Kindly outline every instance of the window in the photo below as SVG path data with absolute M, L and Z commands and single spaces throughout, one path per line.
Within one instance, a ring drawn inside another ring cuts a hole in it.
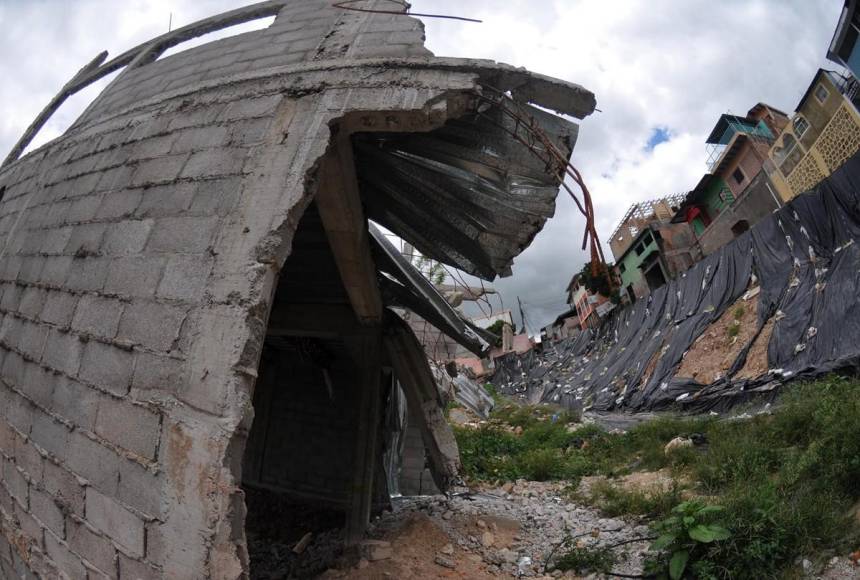
M 737 184 L 741 184 L 744 180 L 745 176 L 740 168 L 739 166 L 732 174 L 732 178 L 734 179 Z
M 817 101 L 822 104 L 826 101 L 829 95 L 829 92 L 826 87 L 822 84 L 818 84 L 815 90 L 814 94 Z
M 797 138 L 801 138 L 807 130 L 809 126 L 809 124 L 805 118 L 799 115 L 794 118 L 793 123 L 793 130 Z

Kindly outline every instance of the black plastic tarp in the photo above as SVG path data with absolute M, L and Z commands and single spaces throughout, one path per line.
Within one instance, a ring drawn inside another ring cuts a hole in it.
M 737 238 L 635 304 L 615 311 L 594 334 L 590 330 L 546 348 L 540 356 L 529 352 L 526 359 L 510 354 L 498 362 L 493 384 L 530 402 L 551 402 L 574 408 L 586 406 L 599 410 L 656 410 L 675 406 L 690 411 L 721 410 L 760 393 L 775 393 L 775 387 L 790 379 L 814 377 L 837 369 L 860 369 L 860 219 L 860 153 L 810 191 L 799 196 Z M 757 379 L 732 379 L 743 366 L 754 337 L 742 350 L 724 377 L 709 385 L 674 376 L 684 356 L 696 339 L 750 288 L 753 275 L 760 286 L 757 335 L 771 317 L 775 321 L 768 349 L 768 372 Z M 659 350 L 658 359 L 651 375 L 643 380 L 648 364 Z

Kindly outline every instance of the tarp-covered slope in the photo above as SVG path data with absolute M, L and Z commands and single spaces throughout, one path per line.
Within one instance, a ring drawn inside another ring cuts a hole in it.
M 597 410 L 652 410 L 675 406 L 692 411 L 723 409 L 757 394 L 771 392 L 786 380 L 814 376 L 839 369 L 857 369 L 860 361 L 860 193 L 860 153 L 812 190 L 799 196 L 748 231 L 644 299 L 618 312 L 593 334 L 589 331 L 547 348 L 542 355 L 508 356 L 500 361 L 493 382 L 503 390 L 533 402 L 552 402 L 571 407 L 591 407 Z M 760 285 L 756 334 L 742 349 L 723 377 L 706 386 L 688 378 L 675 377 L 680 363 L 697 338 L 755 283 Z M 752 344 L 770 318 L 774 329 L 767 348 L 767 372 L 753 379 L 737 378 Z

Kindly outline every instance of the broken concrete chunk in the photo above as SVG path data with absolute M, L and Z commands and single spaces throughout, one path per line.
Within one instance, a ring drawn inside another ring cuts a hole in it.
M 304 535 L 294 547 L 292 551 L 296 554 L 300 554 L 304 552 L 307 547 L 310 543 L 313 535 L 310 531 Z
M 376 540 L 365 540 L 359 545 L 361 555 L 370 562 L 391 558 L 393 554 L 393 551 L 390 543 L 386 541 Z
M 456 568 L 456 564 L 453 559 L 440 554 L 435 557 L 434 562 L 438 565 L 451 569 Z
M 481 539 L 481 544 L 486 547 L 489 547 L 493 545 L 495 541 L 495 535 L 491 532 L 487 531 L 482 534 Z

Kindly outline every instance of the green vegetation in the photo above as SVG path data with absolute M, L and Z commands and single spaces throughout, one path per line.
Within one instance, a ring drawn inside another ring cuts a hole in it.
M 619 476 L 636 471 L 650 471 L 667 467 L 676 478 L 687 482 L 685 494 L 699 500 L 682 504 L 679 489 L 651 496 L 607 486 L 594 486 L 589 499 L 610 515 L 641 514 L 653 519 L 665 518 L 654 530 L 665 535 L 675 525 L 676 541 L 655 551 L 652 564 L 668 575 L 673 557 L 677 571 L 682 557 L 673 554 L 686 550 L 685 578 L 780 578 L 798 556 L 826 554 L 849 547 L 855 549 L 860 536 L 851 510 L 860 497 L 860 381 L 831 377 L 819 381 L 787 387 L 775 411 L 743 420 L 665 417 L 643 423 L 624 433 L 611 434 L 593 425 L 570 424 L 571 417 L 554 408 L 502 406 L 489 423 L 477 429 L 455 429 L 466 476 L 473 480 L 495 481 L 522 478 L 538 480 L 570 480 L 575 487 L 580 477 L 591 475 Z M 708 444 L 679 449 L 667 455 L 663 448 L 670 439 L 702 432 Z M 728 532 L 707 543 L 688 532 L 698 525 L 718 524 Z M 723 506 L 718 512 L 707 505 Z M 670 513 L 674 503 L 680 512 Z M 577 552 L 572 559 L 586 556 Z
M 655 553 L 646 564 L 646 570 L 658 576 L 667 576 L 673 580 L 678 580 L 683 577 L 688 565 L 693 577 L 711 577 L 711 563 L 707 557 L 709 545 L 730 538 L 732 533 L 720 524 L 713 523 L 714 515 L 722 512 L 725 508 L 715 505 L 710 505 L 697 501 L 690 501 L 679 504 L 672 511 L 672 515 L 655 525 L 654 529 L 661 535 L 652 543 L 650 550 Z
M 590 260 L 584 264 L 580 274 L 580 280 L 584 287 L 592 294 L 600 294 L 610 298 L 613 303 L 619 304 L 621 300 L 619 291 L 620 283 L 613 269 L 603 263 L 597 263 L 593 268 Z
M 681 491 L 680 486 L 676 485 L 667 490 L 646 491 L 625 489 L 608 481 L 593 483 L 589 494 L 588 501 L 596 506 L 609 517 L 613 517 L 625 515 L 639 515 L 653 517 L 660 517 L 669 514 L 681 501 Z
M 573 547 L 556 562 L 554 568 L 563 571 L 571 570 L 578 574 L 593 573 L 607 573 L 611 570 L 616 561 L 616 557 L 610 548 L 578 547 Z

